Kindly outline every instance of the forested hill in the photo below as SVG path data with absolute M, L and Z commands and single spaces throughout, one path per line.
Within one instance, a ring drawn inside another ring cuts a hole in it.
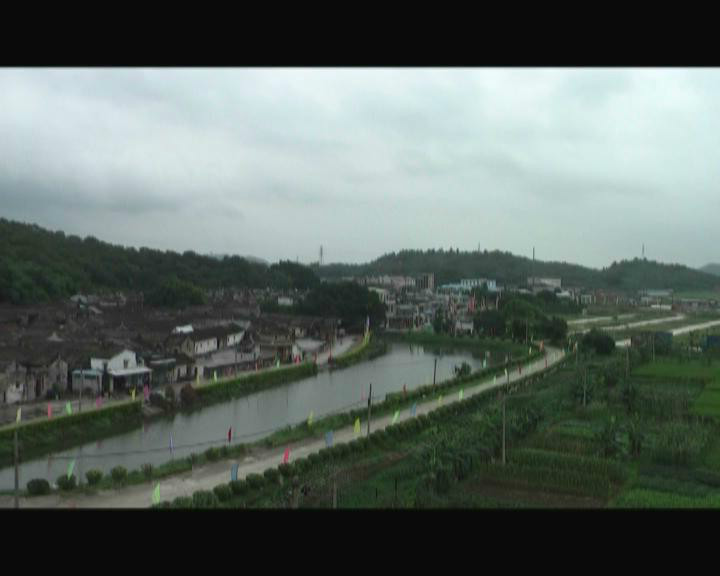
M 97 292 L 123 290 L 143 291 L 151 303 L 170 305 L 196 303 L 202 300 L 202 289 L 226 287 L 241 287 L 310 288 L 319 284 L 319 279 L 310 268 L 291 262 L 282 262 L 269 266 L 251 262 L 237 256 L 218 259 L 190 252 L 180 253 L 143 248 L 137 250 L 109 244 L 90 237 L 84 239 L 59 232 L 51 232 L 34 225 L 19 223 L 0 218 L 0 302 L 34 303 L 66 297 L 79 292 Z
M 701 271 L 718 276 L 720 276 L 720 264 L 714 263 L 710 263 L 700 268 Z
M 533 260 L 502 251 L 466 252 L 439 249 L 425 251 L 409 250 L 385 255 L 370 263 L 361 265 L 331 264 L 316 270 L 322 278 L 333 279 L 349 276 L 378 275 L 408 275 L 412 276 L 426 272 L 435 272 L 436 285 L 457 282 L 463 278 L 483 278 L 495 279 L 501 284 L 524 285 L 533 274 Z M 607 268 L 598 270 L 564 262 L 546 262 L 536 261 L 534 265 L 535 276 L 561 278 L 563 286 L 572 287 L 605 288 L 626 291 L 634 291 L 645 288 L 669 288 L 677 290 L 700 289 L 713 289 L 720 286 L 720 281 L 717 277 L 680 265 L 671 265 L 645 260 L 636 259 L 612 264 Z

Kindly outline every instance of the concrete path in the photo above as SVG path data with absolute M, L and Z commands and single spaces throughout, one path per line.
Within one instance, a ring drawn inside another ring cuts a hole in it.
M 206 465 L 189 472 L 160 481 L 161 500 L 170 501 L 179 496 L 191 496 L 196 490 L 211 490 L 216 486 L 230 481 L 230 471 L 232 464 L 239 463 L 238 478 L 242 479 L 252 473 L 262 473 L 269 468 L 277 467 L 282 461 L 285 447 L 265 450 L 239 460 L 229 459 Z M 152 493 L 157 481 L 115 490 L 102 491 L 94 495 L 74 494 L 63 495 L 55 494 L 49 496 L 20 499 L 20 508 L 142 508 L 151 506 Z M 325 439 L 307 439 L 290 445 L 289 461 L 305 457 L 325 447 Z M 503 376 L 499 376 L 494 384 L 492 377 L 464 389 L 464 399 L 491 389 L 503 386 L 508 380 Z M 521 374 L 516 368 L 509 374 L 511 383 L 526 375 L 543 371 L 546 366 L 545 358 L 541 358 L 528 365 L 523 366 Z M 334 432 L 334 444 L 345 443 L 357 437 L 352 425 Z M 428 413 L 439 407 L 438 401 L 434 399 L 417 403 L 417 415 Z M 564 357 L 564 351 L 547 347 L 547 367 L 551 367 Z M 394 415 L 390 414 L 371 421 L 371 431 L 383 429 L 390 425 Z M 0 496 L 0 508 L 13 507 L 13 496 Z M 407 407 L 399 414 L 398 423 L 413 417 Z M 443 404 L 458 402 L 458 392 L 443 398 Z M 367 434 L 367 420 L 361 420 L 361 435 Z
M 720 325 L 720 320 L 714 320 L 699 324 L 688 325 L 677 328 L 670 330 L 673 336 L 701 330 L 715 326 Z M 630 339 L 623 339 L 625 340 L 616 341 L 616 346 L 621 347 L 626 347 L 630 345 Z

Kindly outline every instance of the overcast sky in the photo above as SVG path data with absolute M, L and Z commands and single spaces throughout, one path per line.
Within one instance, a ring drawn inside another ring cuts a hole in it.
M 501 249 L 531 257 L 533 244 L 540 260 L 562 260 L 597 267 L 640 255 L 645 242 L 647 258 L 696 266 L 720 259 L 720 187 L 720 70 L 674 69 L 385 69 L 31 69 L 0 69 L 0 216 L 124 245 L 258 256 L 270 260 L 316 261 L 322 244 L 325 262 L 365 262 L 403 248 Z

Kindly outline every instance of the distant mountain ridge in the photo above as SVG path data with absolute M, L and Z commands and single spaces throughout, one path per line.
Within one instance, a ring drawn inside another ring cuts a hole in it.
M 711 274 L 718 276 L 720 276 L 720 264 L 714 263 L 709 263 L 699 269 L 700 270 L 706 273 Z
M 128 291 L 145 293 L 147 303 L 156 302 L 160 305 L 201 301 L 203 290 L 223 288 L 248 288 L 307 289 L 317 286 L 320 280 L 309 267 L 285 260 L 269 266 L 235 256 L 219 259 L 189 251 L 182 253 L 144 248 L 138 249 L 109 244 L 92 237 L 84 238 L 46 230 L 36 225 L 14 222 L 0 218 L 0 301 L 18 304 L 29 304 L 66 298 L 78 292 Z
M 240 255 L 239 257 L 244 259 L 251 263 L 261 264 L 265 266 L 269 266 L 270 264 L 268 261 L 258 257 L 247 255 Z M 217 260 L 222 260 L 225 258 L 232 258 L 233 255 L 226 254 L 220 254 L 210 253 L 206 255 Z
M 329 264 L 322 267 L 313 267 L 321 278 L 334 279 L 346 276 L 407 275 L 412 276 L 427 272 L 434 272 L 436 285 L 457 282 L 464 278 L 477 278 L 482 277 L 496 280 L 502 284 L 525 285 L 531 276 L 561 278 L 563 286 L 615 290 L 626 292 L 635 291 L 646 288 L 683 290 L 714 289 L 720 286 L 720 281 L 716 276 L 678 264 L 666 264 L 637 258 L 631 261 L 614 262 L 609 267 L 599 270 L 565 262 L 544 262 L 499 251 L 467 252 L 440 249 L 423 251 L 417 250 L 408 250 L 387 254 L 367 264 Z

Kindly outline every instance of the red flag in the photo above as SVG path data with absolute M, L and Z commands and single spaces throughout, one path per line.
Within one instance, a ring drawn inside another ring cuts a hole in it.
M 289 448 L 288 446 L 285 450 L 283 458 L 283 463 L 287 463 L 289 459 Z
M 230 443 L 232 439 L 232 428 L 231 426 L 228 430 L 228 442 Z
M 52 417 L 52 406 L 49 402 L 48 404 L 47 411 L 48 419 L 51 419 Z

